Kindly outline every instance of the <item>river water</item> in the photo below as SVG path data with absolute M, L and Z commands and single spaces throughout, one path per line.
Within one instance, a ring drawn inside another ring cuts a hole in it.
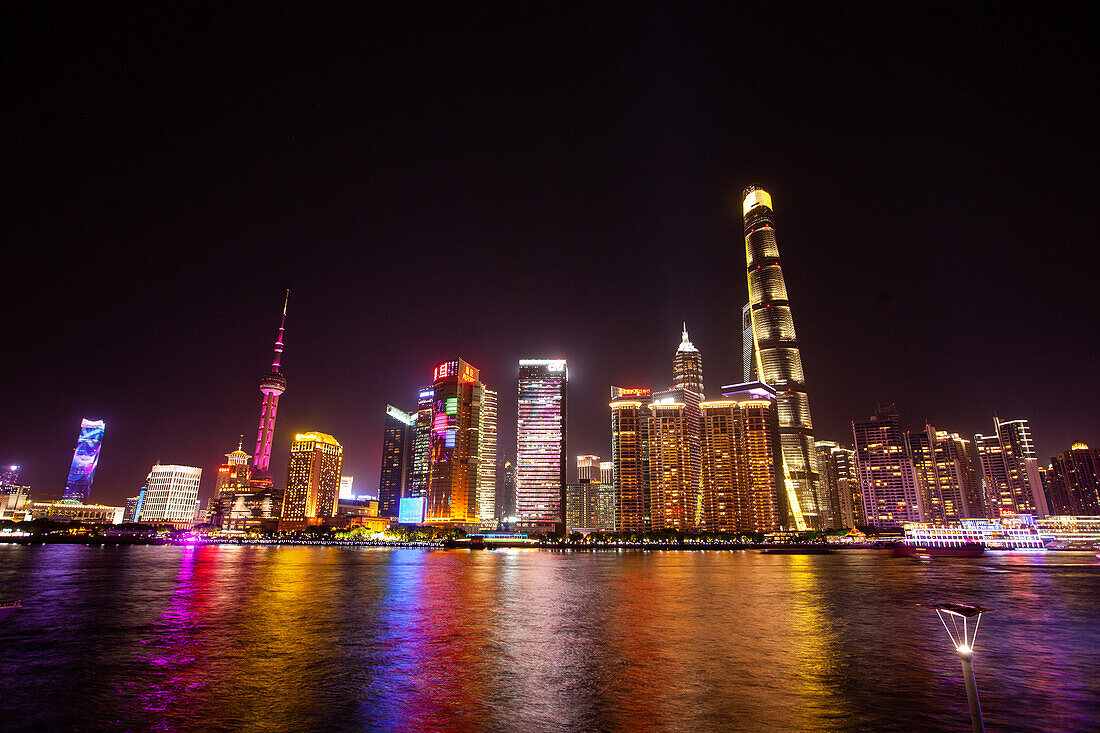
M 976 559 L 908 560 L 870 551 L 846 551 L 823 556 L 780 556 L 738 551 L 489 551 L 316 547 L 120 547 L 0 545 L 0 599 L 22 599 L 25 608 L 0 624 L 0 730 L 314 731 L 319 730 L 473 731 L 610 730 L 853 731 L 966 730 L 970 724 L 960 665 L 934 613 L 915 604 L 939 600 L 979 603 L 998 609 L 983 619 L 973 663 L 989 730 L 1083 731 L 1100 729 L 1100 564 L 1091 553 L 999 554 Z

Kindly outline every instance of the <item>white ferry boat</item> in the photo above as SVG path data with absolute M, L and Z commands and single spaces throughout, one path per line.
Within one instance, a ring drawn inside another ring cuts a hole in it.
M 962 519 L 958 524 L 946 525 L 937 525 L 926 523 L 909 523 L 904 526 L 905 536 L 902 547 L 914 550 L 896 554 L 918 554 L 921 549 L 933 555 L 944 555 L 971 556 L 982 553 L 977 548 L 1005 551 L 1041 551 L 1046 549 L 1043 539 L 1040 535 L 1033 516 L 1025 515 L 1003 515 L 994 519 Z

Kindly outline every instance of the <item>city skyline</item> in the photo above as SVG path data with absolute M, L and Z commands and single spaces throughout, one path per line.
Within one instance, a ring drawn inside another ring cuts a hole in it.
M 86 37 L 30 11 L 13 17 L 15 73 L 4 77 L 6 95 L 24 114 L 5 121 L 11 188 L 2 234 L 16 249 L 9 301 L 13 358 L 5 362 L 9 418 L 0 424 L 0 460 L 20 465 L 35 492 L 62 494 L 75 426 L 88 415 L 109 423 L 92 498 L 117 505 L 135 494 L 153 460 L 203 467 L 205 502 L 222 455 L 256 427 L 255 381 L 268 358 L 283 281 L 294 284 L 282 370 L 292 387 L 282 399 L 272 458 L 276 478 L 287 464 L 292 435 L 317 429 L 339 436 L 361 492 L 376 488 L 385 404 L 417 392 L 426 366 L 460 353 L 503 395 L 511 395 L 517 358 L 552 353 L 571 363 L 570 454 L 610 455 L 605 409 L 609 384 L 665 385 L 668 354 L 684 321 L 707 363 L 707 384 L 741 382 L 740 308 L 748 298 L 737 264 L 743 254 L 738 199 L 742 186 L 759 180 L 775 198 L 784 263 L 813 410 L 815 438 L 849 444 L 850 422 L 894 402 L 912 431 L 926 423 L 967 437 L 988 431 L 990 415 L 1029 419 L 1041 465 L 1076 442 L 1100 444 L 1100 386 L 1081 377 L 1094 355 L 1098 333 L 1086 268 L 1037 268 L 1033 233 L 1046 230 L 1044 197 L 1057 199 L 1059 248 L 1069 261 L 1086 261 L 1091 230 L 1085 196 L 1095 188 L 1095 168 L 1077 143 L 1091 118 L 1076 93 L 1086 64 L 1055 62 L 1081 30 L 1057 14 L 983 19 L 984 38 L 897 9 L 851 24 L 841 11 L 826 28 L 794 17 L 730 47 L 727 30 L 755 20 L 732 9 L 639 10 L 626 24 L 615 11 L 596 8 L 548 19 L 537 30 L 513 18 L 475 54 L 447 17 L 427 20 L 427 36 L 381 33 L 361 16 L 366 35 L 303 33 L 301 52 L 319 61 L 306 76 L 262 39 L 287 19 L 266 19 L 231 49 L 201 12 L 163 20 L 155 49 L 104 8 Z M 1017 25 L 1059 33 L 1037 40 L 1052 60 L 1004 69 L 1014 53 L 989 39 L 1015 36 Z M 513 460 L 515 404 L 499 400 L 500 457 Z M 198 59 L 209 59 L 220 82 L 202 95 L 185 78 Z M 774 58 L 771 33 L 815 51 L 813 62 Z M 943 39 L 917 73 L 903 62 L 924 37 Z M 1048 384 L 1073 384 L 1074 401 L 1050 401 Z M 439 329 L 444 306 L 473 327 Z M 772 58 L 769 74 L 743 75 L 758 58 Z M 892 30 L 888 45 L 866 31 L 869 21 Z M 668 272 L 670 255 L 683 253 L 685 272 Z M 217 21 L 251 29 L 254 18 Z

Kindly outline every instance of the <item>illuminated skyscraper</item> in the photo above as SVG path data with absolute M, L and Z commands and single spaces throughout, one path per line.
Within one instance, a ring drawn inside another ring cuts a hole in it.
M 834 441 L 818 440 L 814 443 L 818 454 L 818 467 L 820 479 L 819 495 L 826 510 L 823 524 L 827 527 L 836 529 L 853 526 L 851 501 L 852 497 L 841 489 L 838 468 L 832 451 L 839 446 Z
M 280 531 L 302 529 L 309 526 L 321 525 L 325 519 L 336 517 L 339 498 L 339 488 L 342 470 L 342 446 L 333 436 L 318 432 L 297 434 L 291 448 L 286 487 L 279 524 Z
M 567 399 L 568 369 L 565 359 L 523 359 L 519 364 L 516 472 L 516 501 L 519 528 L 556 532 L 564 531 L 567 472 Z
M 461 359 L 454 359 L 440 364 L 434 369 L 433 395 L 431 405 L 431 424 L 429 444 L 427 496 L 425 522 L 445 526 L 463 526 L 475 529 L 480 527 L 478 496 L 481 415 L 485 389 L 479 378 L 478 370 Z
M 601 482 L 600 470 L 600 457 L 595 455 L 579 455 L 576 457 L 577 469 L 577 475 L 578 481 L 588 480 L 594 483 Z
M 223 529 L 231 529 L 229 518 L 239 498 L 244 503 L 246 495 L 251 494 L 251 457 L 243 449 L 243 435 L 236 450 L 226 454 L 226 462 L 218 467 L 218 472 L 215 478 L 215 490 L 208 506 L 208 522 Z
M 794 514 L 794 525 L 800 529 L 820 527 L 819 479 L 813 429 L 800 354 L 781 266 L 773 219 L 772 199 L 765 189 L 754 185 L 744 189 L 743 203 L 750 316 L 760 380 L 777 389 L 780 431 L 786 487 Z
M 341 500 L 355 500 L 354 487 L 354 476 L 344 474 L 341 476 L 339 494 Z
M 787 512 L 782 505 L 782 465 L 775 391 L 766 385 L 758 382 L 722 387 L 723 399 L 702 402 L 703 424 L 702 428 L 703 522 L 708 531 L 742 531 L 767 532 L 779 529 Z
M 950 434 L 945 431 L 939 431 L 927 424 L 925 430 L 920 433 L 907 432 L 907 444 L 916 472 L 919 499 L 924 510 L 925 521 L 940 523 L 953 523 L 965 518 L 981 518 L 986 516 L 974 468 L 971 444 L 956 434 Z
M 982 470 L 985 499 L 993 518 L 1003 513 L 1012 514 L 1032 514 L 1042 518 L 1049 514 L 1027 419 L 1003 421 L 995 417 L 993 435 L 975 435 L 975 444 Z
M 1092 516 L 1100 515 L 1100 451 L 1090 448 L 1084 443 L 1079 442 L 1073 444 L 1070 450 L 1053 457 L 1050 475 L 1050 510 L 1053 515 Z
M 141 522 L 151 524 L 169 523 L 178 528 L 187 528 L 193 526 L 198 506 L 198 494 L 202 471 L 199 467 L 157 464 L 153 466 L 148 476 L 139 514 Z
M 673 387 L 692 391 L 702 396 L 704 392 L 702 372 L 702 358 L 700 353 L 689 339 L 685 322 L 682 333 L 682 340 L 678 347 L 673 363 L 674 378 Z
M 614 486 L 614 464 L 610 461 L 601 461 L 599 464 L 599 479 L 600 483 L 610 486 Z
M 411 467 L 409 481 L 406 490 L 406 497 L 421 497 L 426 496 L 429 476 L 429 460 L 432 419 L 432 408 L 434 389 L 431 385 L 419 390 L 415 425 L 413 427 L 413 440 L 411 454 Z
M 649 459 L 650 525 L 653 530 L 694 531 L 701 520 L 700 485 L 701 462 L 700 441 L 700 394 L 689 389 L 678 388 L 654 394 L 649 406 Z
M 105 422 L 82 419 L 80 433 L 74 453 L 63 497 L 63 499 L 87 502 L 90 496 L 90 491 L 98 461 L 102 441 L 105 431 Z
M 497 415 L 498 392 L 484 388 L 480 414 L 477 490 L 477 501 L 479 520 L 483 529 L 494 529 L 497 523 L 496 502 Z
M 379 515 L 385 517 L 397 517 L 400 499 L 405 496 L 412 473 L 412 452 L 415 439 L 416 417 L 387 404 L 383 440 L 381 471 L 379 486 Z
M 858 526 L 866 526 L 866 521 L 861 490 L 857 468 L 855 451 L 832 441 L 817 441 L 819 473 L 822 479 L 822 494 L 829 493 L 830 497 L 835 493 L 837 512 L 834 526 L 838 528 Z
M 651 391 L 647 388 L 630 388 L 612 387 L 609 406 L 611 414 L 611 441 L 614 489 L 616 505 L 616 531 L 640 533 L 650 530 L 650 483 L 649 450 L 650 401 Z
M 287 385 L 286 380 L 280 369 L 281 355 L 284 348 L 283 340 L 285 329 L 285 323 L 289 293 L 288 289 L 285 296 L 281 322 L 275 343 L 273 360 L 269 372 L 260 379 L 259 387 L 263 395 L 262 411 L 254 457 L 254 474 L 258 474 L 257 478 L 269 477 L 269 465 L 279 399 Z
M 913 461 L 908 452 L 898 413 L 894 405 L 878 408 L 870 419 L 852 422 L 857 464 L 866 516 L 868 524 L 878 529 L 900 529 L 904 523 L 926 521 L 922 515 Z

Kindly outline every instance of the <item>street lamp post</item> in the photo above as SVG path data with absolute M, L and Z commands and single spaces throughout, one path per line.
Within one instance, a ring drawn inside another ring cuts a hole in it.
M 978 627 L 980 623 L 981 614 L 994 610 L 973 605 L 947 603 L 919 604 L 934 609 L 960 657 L 974 733 L 984 733 L 984 726 L 973 669 L 972 658 Z

